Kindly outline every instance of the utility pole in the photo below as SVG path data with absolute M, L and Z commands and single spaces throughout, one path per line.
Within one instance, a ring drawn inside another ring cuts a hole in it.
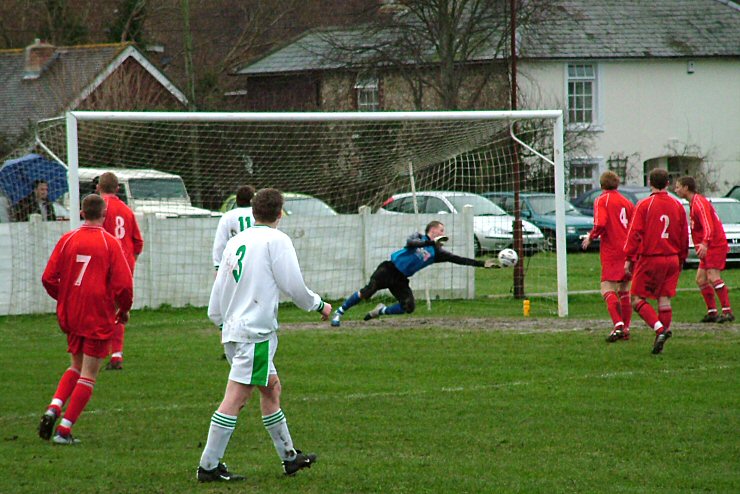
M 518 146 L 517 142 L 512 142 L 513 168 L 514 214 L 514 226 L 513 230 L 514 242 L 514 249 L 518 254 L 520 261 L 515 265 L 513 274 L 514 298 L 519 299 L 524 298 L 524 287 L 523 252 L 523 236 L 520 201 L 520 190 L 521 186 L 520 167 L 518 152 Z M 517 110 L 517 48 L 516 44 L 517 16 L 516 0 L 510 0 L 510 12 L 511 16 L 510 25 L 510 78 L 511 110 Z M 517 126 L 515 122 L 512 126 L 512 131 L 516 134 Z

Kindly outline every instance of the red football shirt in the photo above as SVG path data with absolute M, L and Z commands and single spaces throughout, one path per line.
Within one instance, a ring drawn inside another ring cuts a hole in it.
M 53 251 L 42 277 L 42 282 L 49 295 L 57 301 L 57 314 L 59 325 L 64 332 L 94 339 L 108 339 L 112 336 L 115 324 L 116 308 L 126 312 L 131 308 L 133 300 L 133 278 L 119 242 L 100 226 L 84 225 L 79 228 L 69 232 L 62 236 Z
M 648 197 L 638 202 L 634 210 L 628 231 L 624 251 L 628 259 L 634 261 L 637 257 L 646 256 L 666 256 L 677 255 L 683 263 L 688 254 L 688 223 L 685 211 L 681 203 L 664 190 L 653 193 Z
M 694 194 L 690 203 L 691 235 L 695 246 L 704 242 L 709 247 L 726 247 L 728 244 L 723 226 L 711 202 L 703 196 L 699 194 Z
M 134 271 L 136 257 L 143 251 L 143 239 L 136 219 L 134 214 L 129 207 L 114 194 L 101 194 L 107 205 L 107 211 L 103 226 L 104 229 L 118 239 L 121 243 L 123 250 L 132 272 Z
M 624 265 L 624 249 L 629 223 L 635 206 L 617 190 L 605 190 L 594 202 L 594 227 L 589 235 L 591 239 L 601 238 L 600 247 L 600 255 L 602 262 L 620 262 Z

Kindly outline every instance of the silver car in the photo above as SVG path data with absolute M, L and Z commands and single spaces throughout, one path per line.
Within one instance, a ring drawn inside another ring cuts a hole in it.
M 462 212 L 464 205 L 472 205 L 474 213 L 474 242 L 475 254 L 479 255 L 484 252 L 496 252 L 513 246 L 513 224 L 514 218 L 488 199 L 478 194 L 463 192 L 439 191 L 423 191 L 415 193 L 419 213 L 432 214 L 456 214 Z M 413 193 L 396 194 L 389 198 L 377 212 L 381 214 L 414 214 Z M 539 228 L 530 222 L 522 220 L 524 254 L 532 254 L 544 249 L 545 239 Z
M 717 212 L 717 214 L 723 225 L 729 246 L 729 251 L 727 257 L 727 264 L 740 264 L 740 201 L 727 197 L 721 197 L 717 198 L 708 198 Z M 686 260 L 686 264 L 691 265 L 698 265 L 699 261 L 695 251 L 693 242 L 690 238 L 690 244 L 689 255 Z M 688 216 L 689 212 L 689 205 L 687 201 L 682 200 Z

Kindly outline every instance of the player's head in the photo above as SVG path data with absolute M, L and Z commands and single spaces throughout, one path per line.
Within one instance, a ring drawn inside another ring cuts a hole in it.
M 444 235 L 445 229 L 444 225 L 441 221 L 434 220 L 427 224 L 425 230 L 425 234 L 431 238 L 435 238 Z
M 617 189 L 620 183 L 620 178 L 614 171 L 608 170 L 601 174 L 600 179 L 600 185 L 603 190 L 613 190 Z
M 681 197 L 686 199 L 689 195 L 697 193 L 697 188 L 696 181 L 694 177 L 688 176 L 681 176 L 676 182 L 675 188 L 675 192 Z
M 258 191 L 251 200 L 252 208 L 252 213 L 256 221 L 263 224 L 268 224 L 273 223 L 281 217 L 284 200 L 282 194 L 279 190 L 272 188 L 266 188 Z
M 249 206 L 254 195 L 255 191 L 253 187 L 249 185 L 243 185 L 237 190 L 236 195 L 236 201 L 237 207 L 247 207 Z
M 102 197 L 96 194 L 90 194 L 84 198 L 82 202 L 82 213 L 85 220 L 92 221 L 100 220 L 105 217 L 106 209 L 106 204 Z
M 101 175 L 98 178 L 97 190 L 102 193 L 107 193 L 112 194 L 117 192 L 119 185 L 118 178 L 114 173 L 110 172 L 106 172 Z
M 668 171 L 664 169 L 660 168 L 656 168 L 651 171 L 649 175 L 649 184 L 653 187 L 659 190 L 665 189 L 668 185 L 669 179 Z

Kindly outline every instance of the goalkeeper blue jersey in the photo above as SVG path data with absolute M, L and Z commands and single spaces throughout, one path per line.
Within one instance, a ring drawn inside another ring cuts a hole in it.
M 436 249 L 428 236 L 418 233 L 416 233 L 408 239 L 407 244 L 420 244 L 430 242 L 430 244 L 416 247 L 407 246 L 391 254 L 391 261 L 399 271 L 407 277 L 410 277 L 417 272 L 435 262 Z

